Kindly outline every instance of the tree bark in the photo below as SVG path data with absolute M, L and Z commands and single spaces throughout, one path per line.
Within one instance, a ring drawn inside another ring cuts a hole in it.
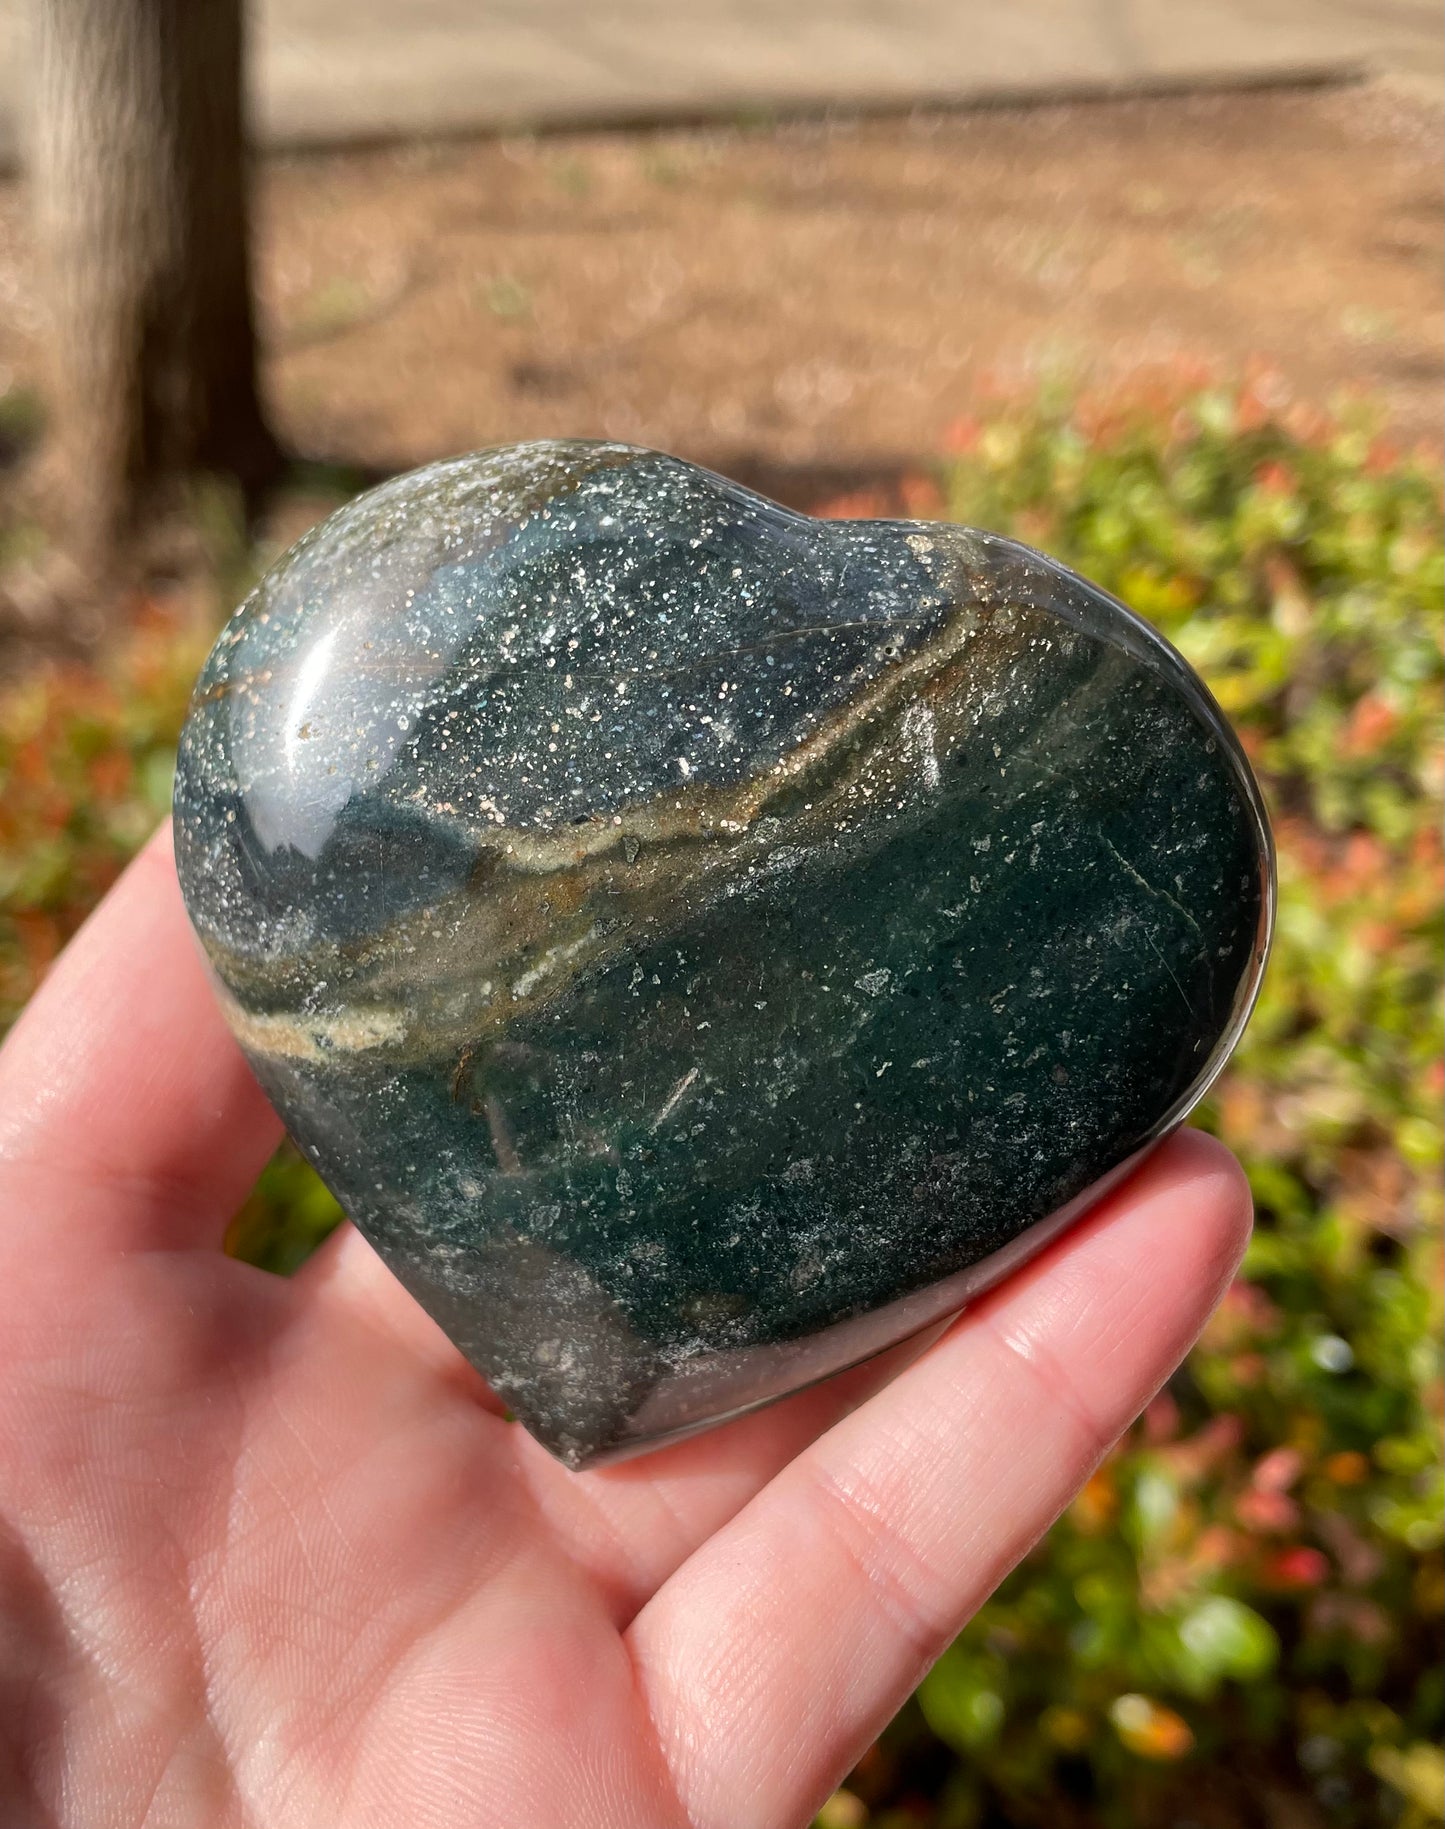
M 203 471 L 229 474 L 250 493 L 276 469 L 277 455 L 257 395 L 244 140 L 242 0 L 39 0 L 31 179 L 49 303 L 51 343 L 47 485 L 64 545 L 84 562 L 105 564 L 149 515 L 179 505 L 187 481 Z

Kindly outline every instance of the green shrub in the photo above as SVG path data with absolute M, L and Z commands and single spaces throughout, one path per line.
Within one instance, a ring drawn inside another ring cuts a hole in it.
M 1309 422 L 1276 408 L 1263 377 L 1239 392 L 1144 386 L 1124 398 L 1037 401 L 961 427 L 937 476 L 907 483 L 903 506 L 1014 533 L 1074 564 L 1158 623 L 1201 670 L 1238 726 L 1272 801 L 1280 850 L 1280 920 L 1267 991 L 1236 1060 L 1202 1115 L 1244 1158 L 1260 1220 L 1244 1271 L 1190 1361 L 1045 1542 L 984 1609 L 823 1816 L 830 1826 L 1303 1822 L 1419 1825 L 1445 1820 L 1439 1627 L 1442 1611 L 1441 1326 L 1441 508 L 1438 466 L 1390 451 L 1363 415 Z M 0 696 L 0 1020 L 11 1014 L 167 804 L 174 738 L 206 638 L 151 611 L 101 665 L 42 669 Z M 272 1268 L 290 1269 L 336 1220 L 336 1206 L 294 1156 L 282 1152 L 232 1228 L 231 1248 Z M 893 503 L 853 498 L 837 510 L 868 513 Z

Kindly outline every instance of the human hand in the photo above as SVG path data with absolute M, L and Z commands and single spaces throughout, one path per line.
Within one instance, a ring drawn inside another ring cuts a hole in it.
M 504 1419 L 481 1381 L 348 1226 L 288 1281 L 225 1258 L 224 1226 L 276 1143 L 280 1128 L 223 1025 L 188 930 L 163 836 L 139 858 L 59 962 L 0 1054 L 0 1811 L 11 1829 L 193 1829 L 506 1825 L 506 1829 L 776 1829 L 804 1823 L 974 1610 L 1041 1534 L 1183 1355 L 1230 1278 L 1248 1233 L 1249 1194 L 1232 1158 L 1198 1133 L 1178 1134 L 1068 1236 L 969 1312 L 883 1389 L 879 1363 L 644 1461 L 572 1475 Z

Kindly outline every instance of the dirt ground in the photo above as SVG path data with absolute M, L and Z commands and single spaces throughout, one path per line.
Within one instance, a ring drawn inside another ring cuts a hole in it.
M 1438 442 L 1442 345 L 1440 119 L 1426 103 L 1377 86 L 1013 110 L 882 122 L 570 136 L 441 145 L 268 161 L 259 172 L 257 211 L 268 392 L 281 433 L 299 453 L 387 469 L 503 439 L 603 434 L 661 446 L 748 478 L 801 505 L 928 455 L 986 385 L 1063 369 L 1096 379 L 1177 354 L 1234 369 L 1263 356 L 1308 400 L 1356 383 L 1383 398 L 1401 435 Z M 19 186 L 0 188 L 0 391 L 35 374 L 35 281 Z

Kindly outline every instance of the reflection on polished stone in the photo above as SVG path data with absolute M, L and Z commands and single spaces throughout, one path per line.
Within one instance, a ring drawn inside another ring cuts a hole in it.
M 1268 921 L 1268 838 L 1256 787 L 1221 713 L 1175 652 L 1112 599 L 1025 547 L 954 526 L 804 519 L 687 463 L 627 446 L 528 444 L 428 467 L 360 497 L 298 543 L 235 614 L 205 666 L 182 741 L 176 791 L 177 854 L 185 895 L 237 1036 L 294 1137 L 393 1270 L 539 1439 L 574 1466 L 678 1435 L 828 1375 L 951 1312 L 1080 1209 L 1188 1110 L 1237 1038 L 1259 978 Z

